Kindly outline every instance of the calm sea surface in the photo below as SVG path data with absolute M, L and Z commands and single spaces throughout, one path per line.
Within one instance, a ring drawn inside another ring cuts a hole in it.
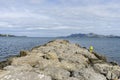
M 30 37 L 32 38 L 28 37 L 0 37 L 0 61 L 6 59 L 10 56 L 19 54 L 19 51 L 22 50 L 29 50 L 34 47 L 40 45 L 44 44 L 45 43 L 51 41 L 49 40 L 53 40 L 56 38 L 34 38 Z M 62 38 L 68 40 L 73 43 L 77 43 L 81 45 L 83 47 L 87 47 L 88 49 L 90 45 L 94 46 L 95 51 L 106 56 L 109 60 L 116 61 L 120 64 L 120 38 Z

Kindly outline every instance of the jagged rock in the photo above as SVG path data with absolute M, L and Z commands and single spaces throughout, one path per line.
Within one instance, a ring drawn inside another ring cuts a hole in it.
M 96 63 L 98 64 L 94 64 L 94 69 L 98 71 L 102 74 L 107 75 L 105 76 L 109 79 L 114 79 L 119 77 L 120 75 L 120 67 L 118 66 L 112 66 L 112 64 L 104 63 L 105 64 Z
M 117 64 L 116 66 L 113 66 L 112 69 L 112 79 L 118 78 L 116 79 L 120 78 L 120 68 Z
M 96 64 L 94 64 L 94 69 L 98 71 L 103 74 L 108 74 L 106 73 L 112 69 L 112 65 L 105 63 L 102 64 L 98 63 Z
M 107 80 L 105 76 L 101 75 L 101 74 L 94 71 L 93 68 L 86 68 L 82 69 L 80 71 L 76 72 L 74 72 L 74 76 L 80 79 L 81 80 Z

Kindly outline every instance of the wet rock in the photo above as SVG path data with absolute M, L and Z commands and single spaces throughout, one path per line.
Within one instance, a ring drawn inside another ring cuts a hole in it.
M 106 63 L 102 60 L 98 59 L 93 59 L 89 58 L 89 63 L 92 65 L 98 63 Z
M 102 60 L 106 62 L 107 61 L 106 57 L 102 55 L 95 52 L 91 52 L 100 60 Z
M 20 57 L 25 56 L 29 54 L 29 52 L 24 50 L 25 51 L 20 51 Z
M 9 60 L 4 61 L 0 62 L 0 69 L 2 69 L 7 66 L 10 65 L 11 65 L 11 61 Z

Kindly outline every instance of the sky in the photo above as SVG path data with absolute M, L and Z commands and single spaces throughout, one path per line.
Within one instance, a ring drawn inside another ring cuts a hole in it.
M 23 35 L 27 36 L 36 37 L 47 37 L 64 36 L 69 35 L 73 33 L 91 33 L 91 32 L 99 34 L 108 35 L 112 34 L 115 35 L 119 35 L 120 37 L 120 0 L 0 0 L 0 33 L 3 34 Z

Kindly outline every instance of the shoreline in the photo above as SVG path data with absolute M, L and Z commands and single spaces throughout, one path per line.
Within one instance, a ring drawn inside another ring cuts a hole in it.
M 81 80 L 110 80 L 114 80 L 115 77 L 118 80 L 120 76 L 120 68 L 118 64 L 114 62 L 108 62 L 105 56 L 102 56 L 102 55 L 95 52 L 91 53 L 86 49 L 77 44 L 71 44 L 69 41 L 65 40 L 52 40 L 54 41 L 49 41 L 49 42 L 43 45 L 33 47 L 31 50 L 27 51 L 20 51 L 20 54 L 13 56 L 9 58 L 5 61 L 0 62 L 0 69 L 4 71 L 10 71 L 9 74 L 11 74 L 11 76 L 13 76 L 15 75 L 10 73 L 22 72 L 26 71 L 28 72 L 32 70 L 34 74 L 35 73 L 37 75 L 35 70 L 37 70 L 37 68 L 40 68 L 40 70 L 38 70 L 39 75 L 43 75 L 49 79 L 46 79 L 47 80 L 79 80 L 81 77 Z M 95 74 L 89 78 L 86 77 L 88 76 L 83 77 L 83 75 L 76 74 L 79 72 L 85 75 Z M 59 73 L 56 76 L 54 70 L 55 68 L 55 72 L 57 69 Z M 1 77 L 0 78 L 1 79 L 5 80 L 4 77 L 5 75 Z M 84 73 L 87 69 L 88 73 Z M 99 79 L 97 79 L 97 76 L 101 78 Z M 11 70 L 15 69 L 15 71 L 11 71 Z M 22 75 L 21 75 L 21 77 L 26 77 Z M 43 80 L 45 80 L 44 79 L 40 79 Z M 109 67 L 109 71 L 108 69 Z M 117 70 L 117 74 L 116 72 Z M 64 75 L 63 73 L 64 71 Z M 19 76 L 18 74 L 17 76 Z M 32 78 L 31 80 L 33 80 Z M 37 80 L 39 80 L 38 78 Z M 104 70 L 106 71 L 103 71 Z M 112 76 L 113 75 L 115 76 Z M 82 79 L 83 78 L 85 79 Z M 93 78 L 95 79 L 92 79 Z

